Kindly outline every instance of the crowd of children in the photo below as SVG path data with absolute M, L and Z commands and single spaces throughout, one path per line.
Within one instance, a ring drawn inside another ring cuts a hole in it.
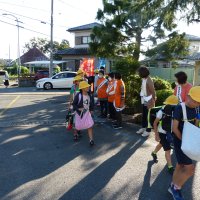
M 180 190 L 184 184 L 194 173 L 194 165 L 191 158 L 186 155 L 181 148 L 184 123 L 184 113 L 187 113 L 187 121 L 199 127 L 200 114 L 198 112 L 200 104 L 200 86 L 192 87 L 187 81 L 187 76 L 184 72 L 180 72 L 174 75 L 177 79 L 177 85 L 174 94 L 170 96 L 164 101 L 164 105 L 157 110 L 156 115 L 150 127 L 151 110 L 155 109 L 156 95 L 152 79 L 150 78 L 148 69 L 145 67 L 140 67 L 138 71 L 141 78 L 142 78 L 141 93 L 140 92 L 143 110 L 142 127 L 137 133 L 145 137 L 150 135 L 151 129 L 154 129 L 155 137 L 155 141 L 158 142 L 155 148 L 151 154 L 154 162 L 158 162 L 157 152 L 162 148 L 164 149 L 168 172 L 173 175 L 172 181 L 168 189 L 168 190 L 175 200 L 184 200 Z M 77 141 L 81 136 L 80 130 L 88 129 L 89 142 L 90 146 L 94 146 L 93 131 L 93 126 L 94 122 L 92 117 L 95 103 L 94 102 L 94 97 L 96 96 L 100 104 L 100 118 L 110 118 L 113 122 L 113 129 L 122 129 L 122 111 L 125 107 L 125 86 L 120 73 L 109 73 L 106 78 L 104 69 L 95 70 L 95 75 L 92 84 L 88 84 L 88 80 L 81 69 L 78 69 L 77 75 L 74 79 L 74 84 L 71 89 L 70 94 L 70 105 L 72 110 L 75 111 L 74 122 L 74 140 Z M 174 149 L 177 161 L 176 167 L 174 169 L 171 159 L 171 150 Z
M 94 106 L 94 97 L 97 97 L 100 104 L 100 113 L 99 118 L 107 118 L 112 119 L 113 123 L 113 129 L 122 129 L 122 111 L 125 107 L 125 86 L 120 73 L 114 73 L 110 72 L 106 78 L 104 73 L 105 73 L 103 69 L 95 70 L 95 75 L 93 79 L 93 82 L 89 84 L 89 79 L 87 79 L 83 70 L 79 69 L 75 78 L 74 76 L 74 83 L 70 91 L 70 100 L 69 111 L 67 117 L 67 126 L 70 130 L 73 126 L 74 132 L 74 141 L 78 141 L 82 135 L 81 134 L 81 130 L 88 129 L 89 143 L 92 147 L 94 144 L 92 127 L 94 123 L 92 118 Z M 68 120 L 74 118 L 70 121 Z

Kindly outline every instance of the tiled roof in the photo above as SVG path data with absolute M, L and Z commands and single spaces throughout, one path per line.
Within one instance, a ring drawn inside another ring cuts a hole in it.
M 26 63 L 27 62 L 34 61 L 49 60 L 49 58 L 38 49 L 35 47 L 31 49 L 20 57 L 21 63 L 22 64 Z
M 185 37 L 187 39 L 190 41 L 200 41 L 200 37 L 188 34 L 186 34 Z
M 67 48 L 69 49 L 60 50 L 55 53 L 55 54 L 60 55 L 89 55 L 89 49 L 87 48 Z
M 96 22 L 88 24 L 75 27 L 69 29 L 66 31 L 72 32 L 86 30 L 90 30 L 96 26 L 100 26 L 102 25 Z
M 196 53 L 194 53 L 194 54 L 187 57 L 187 59 L 192 60 L 200 60 L 200 52 Z

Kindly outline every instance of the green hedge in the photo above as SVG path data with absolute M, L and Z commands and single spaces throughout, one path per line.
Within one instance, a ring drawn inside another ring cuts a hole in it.
M 173 90 L 171 89 L 172 90 L 166 89 L 162 90 L 157 90 L 156 92 L 157 98 L 156 102 L 156 106 L 160 106 L 164 104 L 163 103 L 167 97 L 168 97 L 173 94 Z

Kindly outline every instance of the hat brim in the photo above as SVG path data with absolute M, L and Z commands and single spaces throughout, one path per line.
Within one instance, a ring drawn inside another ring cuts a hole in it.
M 164 102 L 163 103 L 163 104 L 168 105 L 177 105 L 179 103 L 171 103 L 166 101 Z
M 78 88 L 80 89 L 89 88 L 91 86 L 89 84 L 81 87 Z

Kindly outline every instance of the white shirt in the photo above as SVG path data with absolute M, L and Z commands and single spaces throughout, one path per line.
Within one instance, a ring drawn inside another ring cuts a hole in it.
M 83 95 L 83 105 L 84 109 L 89 110 L 90 100 L 90 99 L 89 95 Z
M 159 110 L 156 115 L 156 118 L 161 119 L 162 119 L 163 112 L 161 111 L 163 110 Z M 158 127 L 158 132 L 161 133 L 166 134 L 166 131 L 162 129 L 162 127 L 160 123 L 160 121 Z

